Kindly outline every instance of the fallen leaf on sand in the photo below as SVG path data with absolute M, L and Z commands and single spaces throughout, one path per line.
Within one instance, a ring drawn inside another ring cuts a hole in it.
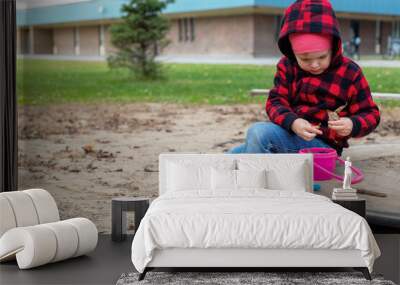
M 84 150 L 85 154 L 93 153 L 94 151 L 94 146 L 90 144 L 87 144 L 83 146 L 82 149 Z
M 243 139 L 233 139 L 225 142 L 219 143 L 218 143 L 213 146 L 213 148 L 224 147 L 227 145 L 238 143 L 243 143 Z
M 157 172 L 159 171 L 154 169 L 154 167 L 153 169 L 151 165 L 147 165 L 146 167 L 145 165 L 144 171 L 147 172 Z
M 105 140 L 97 139 L 96 142 L 103 144 L 107 144 L 111 142 L 110 140 Z
M 88 171 L 92 171 L 98 168 L 99 167 L 93 166 L 93 165 L 92 161 L 91 163 L 89 163 L 86 167 Z
M 114 158 L 114 154 L 110 152 L 106 151 L 104 151 L 100 149 L 101 150 L 97 151 L 96 156 L 98 159 L 107 158 Z

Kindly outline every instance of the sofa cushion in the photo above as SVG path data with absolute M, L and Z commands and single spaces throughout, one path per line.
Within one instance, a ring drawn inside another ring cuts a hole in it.
M 1 196 L 7 199 L 13 211 L 15 221 L 17 227 L 37 225 L 39 221 L 36 209 L 33 201 L 30 196 L 22 191 L 13 191 L 9 192 L 5 192 L 1 193 Z
M 18 265 L 20 269 L 27 269 L 62 260 L 83 255 L 95 249 L 98 241 L 98 232 L 96 226 L 89 220 L 85 218 L 76 218 L 47 224 L 42 224 L 25 227 L 18 227 L 8 230 L 0 239 L 0 261 L 12 259 L 16 257 Z
M 6 197 L 0 194 L 0 221 L 1 219 L 0 226 L 0 237 L 6 232 L 10 229 L 14 228 L 18 225 L 16 225 L 16 221 L 13 210 L 10 203 Z
M 30 189 L 22 191 L 23 192 L 30 196 L 34 204 L 39 221 L 38 220 L 39 224 L 54 222 L 59 221 L 60 219 L 57 205 L 54 199 L 48 191 L 41 189 Z

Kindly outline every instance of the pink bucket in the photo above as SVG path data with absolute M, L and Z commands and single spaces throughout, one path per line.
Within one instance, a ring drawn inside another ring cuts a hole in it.
M 345 161 L 338 156 L 336 150 L 332 148 L 307 148 L 299 150 L 299 153 L 313 153 L 314 169 L 314 181 L 323 181 L 327 180 L 336 179 L 343 182 L 343 176 L 335 174 L 336 160 L 338 160 L 344 166 Z M 355 175 L 352 179 L 352 184 L 360 183 L 364 178 L 364 176 L 360 169 L 355 167 L 351 167 L 353 172 Z

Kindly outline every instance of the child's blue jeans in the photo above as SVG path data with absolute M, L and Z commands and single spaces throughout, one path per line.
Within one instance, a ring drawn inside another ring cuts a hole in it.
M 234 147 L 227 152 L 230 153 L 297 153 L 300 149 L 314 147 L 324 147 L 329 148 L 330 146 L 321 140 L 316 138 L 310 141 L 305 140 L 293 133 L 289 133 L 288 131 L 276 124 L 269 122 L 256 122 L 248 129 L 245 143 L 241 145 Z

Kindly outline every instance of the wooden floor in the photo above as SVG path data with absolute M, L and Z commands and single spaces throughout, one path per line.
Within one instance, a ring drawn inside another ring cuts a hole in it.
M 131 242 L 132 237 L 121 243 L 112 242 L 110 235 L 100 235 L 98 245 L 95 251 L 87 256 L 84 256 L 28 270 L 19 270 L 17 266 L 16 262 L 9 262 L 0 265 L 0 285 L 34 284 L 115 284 L 122 273 L 135 271 L 130 259 Z M 384 274 L 385 279 L 391 280 L 398 284 L 400 283 L 400 234 L 396 233 L 382 233 L 382 229 L 380 233 L 376 233 L 375 237 L 382 252 L 382 256 L 376 261 L 374 273 Z

